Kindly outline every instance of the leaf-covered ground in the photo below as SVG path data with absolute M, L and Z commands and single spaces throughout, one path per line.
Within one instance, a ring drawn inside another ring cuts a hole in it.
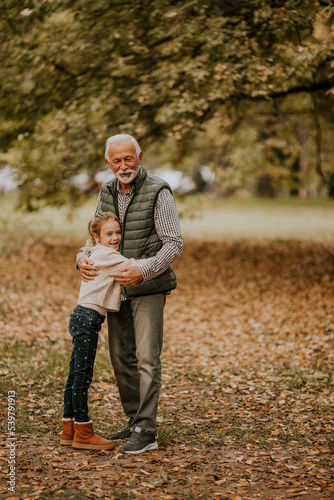
M 22 244 L 7 245 L 1 256 L 1 295 L 0 324 L 3 341 L 0 360 L 2 447 L 0 451 L 0 495 L 7 498 L 8 440 L 7 392 L 15 390 L 16 397 L 16 490 L 12 498 L 78 499 L 93 498 L 217 499 L 298 498 L 320 500 L 334 497 L 334 427 L 332 374 L 334 365 L 333 338 L 334 244 L 305 242 L 190 242 L 186 242 L 183 254 L 175 264 L 179 285 L 167 300 L 163 360 L 163 377 L 158 420 L 160 447 L 158 451 L 133 457 L 120 455 L 117 442 L 111 452 L 86 452 L 58 446 L 62 405 L 62 395 L 71 349 L 67 328 L 68 316 L 76 303 L 79 280 L 73 265 L 75 253 L 81 241 L 51 238 L 42 240 L 28 239 Z M 90 391 L 90 408 L 96 430 L 105 435 L 125 423 L 107 353 L 107 332 L 105 326 L 101 334 L 93 385 Z

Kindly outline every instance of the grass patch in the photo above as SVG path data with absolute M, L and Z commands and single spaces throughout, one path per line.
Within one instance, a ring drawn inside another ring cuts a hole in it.
M 2 196 L 0 198 L 0 230 L 2 235 L 14 235 L 19 239 L 31 235 L 45 236 L 84 237 L 87 233 L 87 226 L 94 213 L 97 199 L 97 196 L 89 197 L 85 203 L 79 208 L 73 209 L 67 206 L 61 207 L 47 207 L 35 212 L 28 213 L 20 209 L 16 209 L 17 201 L 17 196 Z M 11 214 L 10 218 L 7 214 Z
M 291 390 L 310 389 L 316 389 L 316 390 L 327 387 L 333 387 L 333 373 L 326 370 L 322 371 L 320 366 L 314 361 L 311 366 L 301 369 L 289 362 L 285 362 L 280 366 L 276 370 L 279 375 L 277 382 L 281 389 Z
M 283 199 L 250 199 L 246 200 L 226 199 L 210 199 L 203 196 L 198 199 L 197 206 L 187 211 L 187 205 L 181 210 L 185 217 L 181 224 L 184 237 L 199 238 L 230 239 L 258 239 L 281 240 L 293 239 L 302 240 L 318 240 L 333 238 L 334 234 L 333 218 L 334 214 L 334 200 L 302 200 L 297 198 Z M 192 207 L 193 202 L 186 202 Z
M 181 226 L 185 238 L 248 239 L 261 238 L 278 240 L 295 239 L 326 239 L 333 238 L 334 234 L 333 218 L 334 214 L 334 200 L 302 199 L 297 198 L 281 199 L 249 199 L 245 200 L 213 198 L 203 195 L 195 195 L 183 198 L 176 198 L 178 208 L 181 218 Z M 87 234 L 87 224 L 94 214 L 97 198 L 96 194 L 88 197 L 86 202 L 80 207 L 75 209 L 71 207 L 47 207 L 36 212 L 28 213 L 16 209 L 17 197 L 1 195 L 0 200 L 0 226 L 3 242 L 6 235 L 13 235 L 17 238 L 23 238 L 28 235 L 75 237 L 85 238 Z M 11 214 L 10 218 L 5 214 Z
M 72 487 L 70 488 L 61 488 L 50 493 L 41 494 L 37 497 L 42 500 L 50 500 L 50 499 L 54 500 L 55 498 L 71 500 L 85 500 L 92 497 L 91 496 L 91 495 L 88 496 L 86 491 L 82 489 L 77 489 Z

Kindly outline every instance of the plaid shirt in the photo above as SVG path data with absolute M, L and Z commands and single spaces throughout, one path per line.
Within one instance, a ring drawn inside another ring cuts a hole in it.
M 162 247 L 151 261 L 150 264 L 139 266 L 142 273 L 144 282 L 149 280 L 157 276 L 167 269 L 170 264 L 181 254 L 183 246 L 183 239 L 175 201 L 169 189 L 162 189 L 157 198 L 154 211 L 154 223 L 157 234 L 162 243 Z M 132 199 L 134 189 L 132 185 L 129 190 L 124 195 L 118 181 L 117 180 L 118 202 L 118 210 L 121 223 L 123 223 L 126 211 Z M 99 194 L 95 214 L 96 215 L 101 212 L 101 194 Z

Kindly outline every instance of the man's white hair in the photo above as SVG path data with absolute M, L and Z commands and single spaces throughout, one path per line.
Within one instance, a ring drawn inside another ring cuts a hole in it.
M 131 140 L 131 141 L 135 147 L 138 158 L 141 151 L 141 149 L 136 139 L 132 136 L 128 134 L 116 134 L 116 135 L 109 137 L 106 142 L 105 154 L 105 158 L 108 162 L 109 160 L 109 147 L 111 143 L 118 142 L 124 140 Z

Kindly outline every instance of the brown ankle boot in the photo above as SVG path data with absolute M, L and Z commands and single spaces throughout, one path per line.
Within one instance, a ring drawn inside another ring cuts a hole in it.
M 72 445 L 74 434 L 74 421 L 72 420 L 63 420 L 62 423 L 62 430 L 60 442 L 60 445 Z
M 95 434 L 93 430 L 93 426 L 91 421 L 86 423 L 80 423 L 74 422 L 74 436 L 73 440 L 72 447 L 77 449 L 96 450 L 103 450 L 113 449 L 114 443 Z

